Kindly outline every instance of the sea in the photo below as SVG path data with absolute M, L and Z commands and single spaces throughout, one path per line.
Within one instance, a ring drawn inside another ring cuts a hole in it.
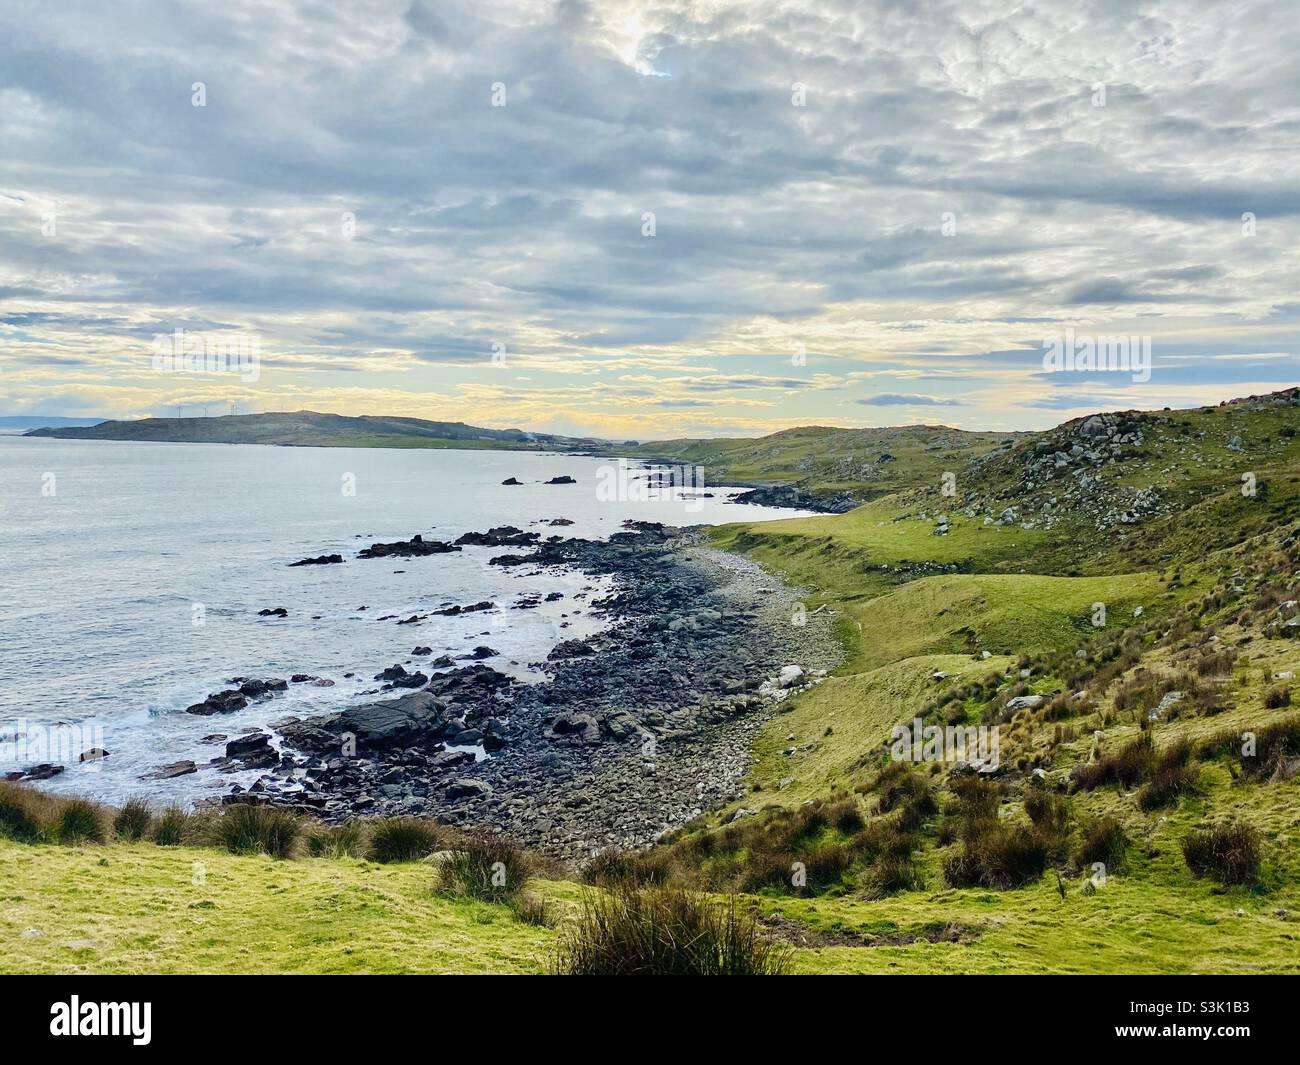
M 135 796 L 188 805 L 236 782 L 247 786 L 259 773 L 207 770 L 163 780 L 151 777 L 158 767 L 190 759 L 201 766 L 224 753 L 223 740 L 293 715 L 306 717 L 377 697 L 375 674 L 396 662 L 416 670 L 442 654 L 457 658 L 483 644 L 500 653 L 485 662 L 524 681 L 543 680 L 545 655 L 560 640 L 593 634 L 604 624 L 590 604 L 609 591 L 608 580 L 574 572 L 488 565 L 489 558 L 518 548 L 466 547 L 459 552 L 415 558 L 356 559 L 362 546 L 412 538 L 447 540 L 505 524 L 551 536 L 606 538 L 634 519 L 681 526 L 800 517 L 802 512 L 734 503 L 738 489 L 691 482 L 686 488 L 653 488 L 648 468 L 590 456 L 497 450 L 375 449 L 66 440 L 0 436 L 0 776 L 41 763 L 63 764 L 65 771 L 36 786 L 116 802 Z M 183 711 L 240 677 L 288 679 L 293 673 L 316 677 L 230 715 L 196 716 Z M 444 607 L 489 600 L 497 609 L 400 625 L 397 621 Z M 294 560 L 341 553 L 343 564 L 291 567 Z M 574 484 L 546 484 L 557 475 L 573 477 Z M 258 616 L 283 606 L 286 618 Z M 416 646 L 430 647 L 431 656 L 411 656 Z

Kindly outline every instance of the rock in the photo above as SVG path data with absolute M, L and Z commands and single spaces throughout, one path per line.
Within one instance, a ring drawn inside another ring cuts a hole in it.
M 780 688 L 787 689 L 795 686 L 799 684 L 804 676 L 804 670 L 799 665 L 788 665 L 781 668 L 777 680 L 777 684 Z
M 341 564 L 344 560 L 341 554 L 331 554 L 307 558 L 288 564 L 293 567 L 312 565 Z
M 1164 696 L 1156 707 L 1149 712 L 1149 721 L 1159 721 L 1185 698 L 1185 693 L 1181 691 L 1171 691 Z
M 1009 699 L 1005 705 L 1007 710 L 1014 711 L 1021 709 L 1032 709 L 1037 707 L 1045 701 L 1045 697 L 1041 695 L 1025 695 Z
M 358 558 L 365 559 L 388 557 L 419 557 L 460 551 L 461 547 L 456 545 L 434 540 L 425 541 L 420 534 L 416 534 L 408 541 L 400 541 L 389 543 L 375 543 L 359 552 Z
M 517 486 L 522 485 L 522 482 L 512 476 L 501 482 L 502 486 Z
M 593 655 L 597 652 L 589 640 L 577 639 L 572 639 L 559 642 L 547 655 L 548 660 L 553 661 Z
M 468 655 L 462 656 L 462 660 L 480 660 L 499 656 L 499 652 L 486 645 L 478 645 Z
M 533 532 L 526 532 L 512 526 L 501 526 L 490 529 L 485 533 L 479 532 L 465 533 L 454 541 L 455 545 L 468 546 L 533 546 L 540 540 L 540 534 Z
M 92 748 L 81 753 L 78 760 L 79 762 L 96 761 L 108 757 L 110 752 L 102 748 Z
M 263 617 L 287 618 L 288 614 L 287 609 L 283 607 L 276 608 L 269 608 L 263 609 L 258 612 L 258 616 Z
M 432 654 L 432 648 L 427 646 L 417 646 L 410 652 L 412 656 L 426 656 Z
M 12 779 L 27 781 L 34 781 L 47 780 L 64 772 L 65 766 L 46 763 L 42 763 L 28 768 L 13 775 Z
M 417 691 L 395 698 L 349 708 L 337 716 L 335 736 L 345 733 L 352 733 L 360 743 L 373 748 L 386 749 L 399 746 L 405 747 L 416 741 L 424 739 L 437 727 L 446 708 L 446 702 L 425 691 Z
M 270 745 L 270 736 L 265 733 L 253 733 L 232 740 L 226 744 L 226 757 L 242 761 L 246 768 L 261 768 L 276 765 L 279 761 L 279 754 Z
M 248 705 L 248 698 L 239 690 L 233 689 L 211 694 L 202 702 L 193 704 L 186 708 L 185 713 L 203 716 L 218 714 L 232 713 L 244 708 Z
M 248 698 L 264 698 L 275 692 L 287 690 L 287 682 L 281 679 L 264 680 L 236 678 L 240 682 L 238 691 Z
M 545 482 L 546 484 L 551 485 L 573 484 L 577 483 L 575 479 L 568 475 L 561 475 L 552 478 Z
M 194 761 L 184 760 L 162 766 L 145 776 L 146 779 L 169 779 L 194 773 L 198 770 Z
M 480 799 L 485 798 L 493 794 L 492 786 L 483 781 L 472 778 L 458 778 L 448 783 L 445 788 L 444 795 L 450 800 L 465 798 L 474 799 Z

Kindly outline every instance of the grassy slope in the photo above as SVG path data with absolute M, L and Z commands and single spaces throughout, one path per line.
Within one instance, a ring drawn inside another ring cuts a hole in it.
M 1021 434 L 969 432 L 938 426 L 910 426 L 873 429 L 797 428 L 754 439 L 678 440 L 656 441 L 629 448 L 621 446 L 611 449 L 614 453 L 703 466 L 709 482 L 799 483 L 818 496 L 847 491 L 860 499 L 870 499 L 905 487 L 938 481 L 943 471 L 955 469 L 972 459 L 1019 438 Z
M 235 856 L 214 850 L 117 843 L 107 847 L 28 846 L 0 841 L 0 972 L 93 973 L 439 973 L 542 972 L 555 932 L 516 922 L 505 907 L 469 900 L 449 900 L 432 893 L 433 871 L 426 864 L 378 865 L 354 859 L 301 859 L 285 863 L 262 856 Z M 571 884 L 538 882 L 540 892 L 556 899 L 572 896 L 577 889 Z M 202 884 L 194 885 L 196 867 L 203 870 Z

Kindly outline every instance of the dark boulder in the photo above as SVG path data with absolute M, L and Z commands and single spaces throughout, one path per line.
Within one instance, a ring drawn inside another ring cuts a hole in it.
M 293 563 L 289 563 L 290 567 L 313 565 L 341 564 L 344 560 L 341 554 L 332 554 L 306 558 Z
M 230 713 L 243 709 L 248 705 L 248 698 L 241 691 L 232 689 L 208 695 L 204 701 L 186 707 L 185 713 L 203 716 Z

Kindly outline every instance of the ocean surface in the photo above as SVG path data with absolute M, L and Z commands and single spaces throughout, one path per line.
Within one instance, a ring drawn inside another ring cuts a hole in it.
M 501 525 L 569 537 L 606 538 L 630 518 L 682 526 L 789 517 L 800 513 L 729 502 L 737 490 L 714 486 L 656 499 L 622 498 L 637 490 L 608 492 L 610 460 L 565 455 L 494 451 L 362 449 L 78 441 L 0 436 L 0 774 L 44 761 L 68 766 L 65 772 L 38 786 L 118 801 L 132 794 L 185 803 L 260 773 L 207 770 L 165 781 L 142 779 L 160 765 L 190 759 L 201 765 L 225 751 L 209 734 L 237 735 L 292 714 L 303 716 L 339 709 L 379 686 L 373 674 L 397 662 L 427 671 L 430 659 L 487 645 L 501 653 L 487 664 L 529 680 L 543 677 L 537 663 L 557 641 L 599 630 L 588 604 L 608 588 L 581 573 L 534 573 L 532 567 L 490 567 L 487 559 L 519 548 L 466 547 L 460 552 L 418 558 L 358 560 L 355 552 L 376 541 L 447 539 Z M 189 716 L 183 709 L 241 677 L 288 679 L 295 672 L 332 680 L 332 688 L 301 684 L 231 715 Z M 399 626 L 397 621 L 444 605 L 496 602 L 499 609 Z M 338 552 L 344 564 L 290 568 L 296 559 Z M 97 745 L 110 753 L 104 759 L 77 762 L 82 752 Z M 258 617 L 258 610 L 284 606 L 287 619 Z M 510 608 L 530 596 L 543 600 L 534 610 Z M 576 478 L 572 486 L 541 483 L 558 474 Z M 432 647 L 432 656 L 411 658 L 416 645 Z M 551 528 L 554 518 L 570 519 L 572 526 Z

